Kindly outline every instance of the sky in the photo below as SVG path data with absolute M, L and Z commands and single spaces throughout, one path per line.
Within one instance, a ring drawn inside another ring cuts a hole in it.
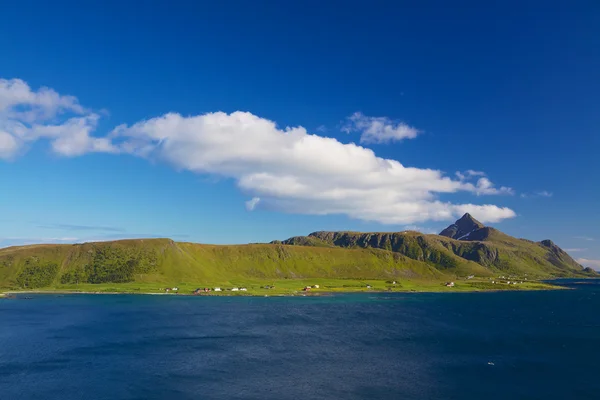
M 66 243 L 136 237 L 170 237 L 176 240 L 216 244 L 262 242 L 323 230 L 438 232 L 466 212 L 509 234 L 534 240 L 552 239 L 583 264 L 600 269 L 600 184 L 600 5 L 597 1 L 441 2 L 243 1 L 51 2 L 21 1 L 2 4 L 0 31 L 0 246 L 43 242 Z

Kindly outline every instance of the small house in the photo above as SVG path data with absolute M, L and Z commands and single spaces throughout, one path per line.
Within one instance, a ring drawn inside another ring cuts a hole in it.
M 214 290 L 215 292 L 219 291 L 218 292 L 222 291 L 220 287 L 215 287 Z
M 235 287 L 230 290 L 232 291 L 239 291 L 239 288 Z
M 445 285 L 445 286 L 450 287 L 454 287 L 455 285 L 455 283 L 453 282 L 447 282 Z
M 310 291 L 311 289 L 311 287 L 309 286 L 307 286 L 303 288 L 303 291 Z
M 373 287 L 370 285 L 365 286 L 368 288 L 366 289 L 370 289 Z
M 243 287 L 238 289 L 241 291 L 247 291 L 247 288 Z
M 320 286 L 317 284 L 316 284 L 312 286 L 314 287 L 312 288 L 319 289 Z
M 175 287 L 171 289 L 174 291 L 178 291 L 178 289 L 179 288 Z

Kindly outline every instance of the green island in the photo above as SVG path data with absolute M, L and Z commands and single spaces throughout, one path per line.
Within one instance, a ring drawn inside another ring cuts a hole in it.
M 136 239 L 76 244 L 45 244 L 0 248 L 0 292 L 130 293 L 269 296 L 274 295 L 314 295 L 338 292 L 451 292 L 558 289 L 560 287 L 541 281 L 554 278 L 577 277 L 598 277 L 597 273 L 580 265 L 550 240 L 538 242 L 515 238 L 480 223 L 466 213 L 462 218 L 437 235 L 409 231 L 385 233 L 333 232 L 315 232 L 309 235 L 261 244 L 233 245 L 214 245 L 180 242 L 167 239 Z

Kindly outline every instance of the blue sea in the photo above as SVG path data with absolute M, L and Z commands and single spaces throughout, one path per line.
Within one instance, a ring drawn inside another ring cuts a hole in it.
M 390 399 L 600 399 L 600 281 L 562 281 L 574 290 L 534 292 L 427 294 L 342 294 L 329 297 L 204 297 L 121 295 L 36 295 L 31 298 L 0 299 L 0 399 L 15 399 Z

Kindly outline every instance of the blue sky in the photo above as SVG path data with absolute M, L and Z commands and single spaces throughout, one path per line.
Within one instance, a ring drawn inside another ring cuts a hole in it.
M 20 2 L 3 5 L 0 28 L 0 141 L 0 246 L 33 242 L 67 242 L 132 237 L 167 236 L 180 240 L 219 243 L 262 242 L 322 230 L 394 231 L 414 228 L 436 233 L 466 211 L 512 235 L 538 240 L 550 238 L 590 265 L 600 267 L 599 189 L 600 65 L 600 4 L 591 1 L 557 6 L 544 2 L 505 2 L 501 4 L 422 2 L 418 5 L 399 2 L 176 2 L 99 2 Z

